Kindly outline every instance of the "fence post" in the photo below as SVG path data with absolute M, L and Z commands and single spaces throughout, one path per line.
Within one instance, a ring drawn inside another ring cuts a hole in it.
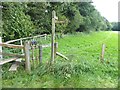
M 30 43 L 29 42 L 25 42 L 24 45 L 25 57 L 25 68 L 27 72 L 30 72 L 31 71 L 30 60 L 30 49 L 29 51 L 30 47 Z
M 54 54 L 56 58 L 56 54 L 58 47 L 58 42 L 54 43 Z
M 47 40 L 47 34 L 45 34 L 45 40 Z
M 105 50 L 105 44 L 102 44 L 102 48 L 101 57 L 100 58 L 101 62 L 104 62 L 104 58 Z
M 0 37 L 0 43 L 2 43 L 2 37 Z M 0 52 L 2 52 L 2 46 L 0 46 Z M 0 59 L 4 58 L 2 57 L 4 56 L 0 55 Z
M 39 60 L 41 64 L 42 62 L 42 45 L 40 45 L 39 48 Z
M 23 43 L 21 38 L 20 41 L 21 46 L 23 46 Z M 21 49 L 22 55 L 24 53 L 23 49 Z

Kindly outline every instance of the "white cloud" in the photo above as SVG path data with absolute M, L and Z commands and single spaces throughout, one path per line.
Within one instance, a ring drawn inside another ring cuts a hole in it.
M 95 7 L 101 14 L 103 16 L 111 22 L 118 21 L 118 4 L 119 0 L 93 0 L 93 4 Z

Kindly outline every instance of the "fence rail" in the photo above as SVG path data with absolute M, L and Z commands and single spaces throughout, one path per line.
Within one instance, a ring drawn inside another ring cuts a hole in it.
M 19 58 L 17 57 L 13 57 L 15 58 L 4 59 L 6 60 L 0 60 L 0 65 L 2 65 L 9 62 L 14 61 Z
M 21 45 L 8 44 L 4 43 L 0 43 L 0 46 L 12 48 L 16 48 L 23 49 L 25 47 Z
M 45 36 L 45 40 L 47 35 L 48 34 L 44 34 L 42 35 L 38 35 L 36 36 L 23 38 L 12 40 L 5 42 L 7 44 L 12 43 L 18 41 L 29 39 L 41 37 Z

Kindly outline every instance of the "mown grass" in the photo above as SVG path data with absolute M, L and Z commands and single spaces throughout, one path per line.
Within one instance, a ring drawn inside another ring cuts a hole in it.
M 49 66 L 48 61 L 49 59 L 50 61 L 50 48 L 46 49 L 44 49 L 43 56 L 43 64 L 40 65 L 36 68 L 29 74 L 27 74 L 22 66 L 19 68 L 17 72 L 9 72 L 7 71 L 10 65 L 4 65 L 3 68 L 4 72 L 3 73 L 3 77 L 2 84 L 3 82 L 3 87 L 8 87 L 17 88 L 21 87 L 36 88 L 114 88 L 118 86 L 118 36 L 116 33 L 110 32 L 92 32 L 89 34 L 81 33 L 77 33 L 74 35 L 65 35 L 65 37 L 60 39 L 56 39 L 59 44 L 59 46 L 58 51 L 63 54 L 67 56 L 70 60 L 65 60 L 60 57 L 57 56 L 54 64 Z M 101 63 L 99 59 L 100 59 L 101 49 L 103 42 L 106 46 L 105 53 L 105 59 L 104 63 Z

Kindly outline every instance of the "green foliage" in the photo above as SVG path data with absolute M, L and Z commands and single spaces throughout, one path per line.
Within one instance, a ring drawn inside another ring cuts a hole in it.
M 81 27 L 76 31 L 89 31 L 93 30 L 97 31 L 102 30 L 106 30 L 107 28 L 106 22 L 102 16 L 100 14 L 95 8 L 94 6 L 89 3 L 85 2 L 81 2 L 83 3 L 78 3 L 78 8 L 80 12 L 80 13 L 84 18 L 84 24 L 79 26 Z
M 83 18 L 80 14 L 78 9 L 75 8 L 77 7 L 71 7 L 70 10 L 72 11 L 69 11 L 74 13 L 70 13 L 74 15 L 72 16 L 70 16 L 70 23 L 68 25 L 67 30 L 68 30 L 70 31 L 67 31 L 71 33 L 76 31 L 79 27 L 79 24 L 80 26 L 83 22 Z
M 110 23 L 112 24 L 112 30 L 115 31 L 120 31 L 120 22 L 114 22 Z
M 43 2 L 34 2 L 32 3 L 28 3 L 27 5 L 27 9 L 26 13 L 30 16 L 33 22 L 36 27 L 36 31 L 33 33 L 37 34 L 46 33 L 50 33 L 51 29 L 51 12 L 48 10 L 47 9 L 48 4 Z
M 56 32 L 59 33 L 72 33 L 78 31 L 76 32 L 81 32 L 88 31 L 86 32 L 92 31 L 107 30 L 111 29 L 111 26 L 109 22 L 103 17 L 100 14 L 95 8 L 92 4 L 85 2 L 77 2 L 79 3 L 67 2 L 35 2 L 17 3 L 10 3 L 4 2 L 3 5 L 4 6 L 3 11 L 3 23 L 4 21 L 3 28 L 3 37 L 4 41 L 11 40 L 9 39 L 14 39 L 22 37 L 24 37 L 32 35 L 45 34 L 43 33 L 51 34 L 51 25 L 52 11 L 55 10 L 58 17 L 60 21 L 65 19 L 66 23 L 62 24 L 56 24 Z
M 21 3 L 3 3 L 4 8 L 3 9 L 3 35 L 4 41 L 6 41 L 12 39 L 24 37 L 32 35 L 32 34 L 34 31 L 34 27 L 32 22 L 31 21 L 30 17 L 23 12 L 23 8 Z

